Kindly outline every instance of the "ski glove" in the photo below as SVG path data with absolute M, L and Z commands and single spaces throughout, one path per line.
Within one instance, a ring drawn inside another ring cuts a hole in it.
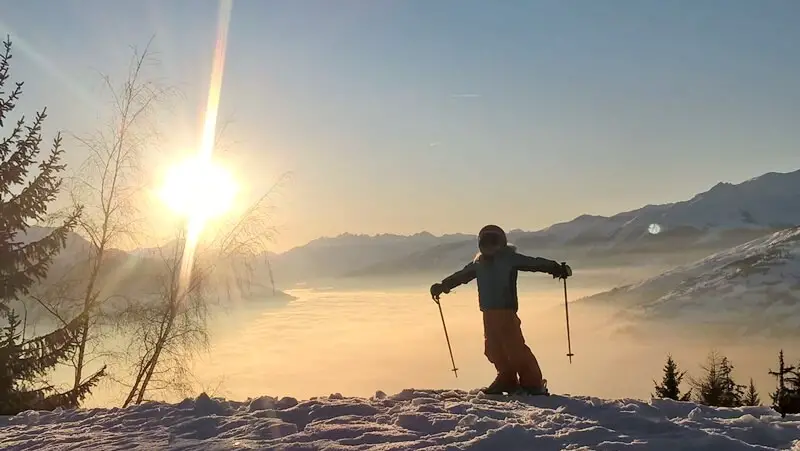
M 430 293 L 433 300 L 438 302 L 440 295 L 449 291 L 445 289 L 445 288 L 443 284 L 439 283 L 434 283 L 430 288 Z
M 572 271 L 569 265 L 563 262 L 557 265 L 557 266 L 551 274 L 553 275 L 553 278 L 563 279 L 567 279 L 568 277 L 572 276 Z

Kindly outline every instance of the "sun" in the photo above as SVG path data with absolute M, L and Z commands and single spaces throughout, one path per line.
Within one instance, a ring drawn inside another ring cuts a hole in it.
M 194 157 L 181 162 L 171 167 L 167 171 L 162 185 L 159 191 L 159 197 L 172 212 L 188 220 L 204 222 L 223 215 L 231 210 L 238 191 L 238 185 L 230 172 L 212 161 Z

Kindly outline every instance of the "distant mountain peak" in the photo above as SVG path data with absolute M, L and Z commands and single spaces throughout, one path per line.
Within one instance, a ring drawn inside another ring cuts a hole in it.
M 604 219 L 608 217 L 597 215 L 587 214 L 583 214 L 573 219 L 579 221 L 591 220 L 600 219 Z
M 725 188 L 739 186 L 729 182 L 719 182 L 710 189 L 709 191 L 717 190 L 722 189 L 727 189 Z M 746 183 L 748 182 L 743 182 Z
M 792 171 L 786 172 L 781 172 L 771 171 L 752 178 L 745 181 L 743 184 L 745 183 L 757 181 L 763 181 L 769 179 L 782 178 L 780 177 L 787 176 L 800 177 L 800 168 Z

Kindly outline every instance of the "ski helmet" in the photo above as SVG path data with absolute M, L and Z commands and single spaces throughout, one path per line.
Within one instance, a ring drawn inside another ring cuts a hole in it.
M 507 245 L 507 238 L 503 229 L 496 225 L 485 225 L 480 231 L 478 235 L 478 246 L 482 253 L 483 252 L 492 251 Z

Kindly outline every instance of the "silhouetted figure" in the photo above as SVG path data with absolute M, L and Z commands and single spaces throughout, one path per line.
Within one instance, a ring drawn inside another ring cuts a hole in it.
M 478 240 L 479 251 L 474 260 L 461 269 L 430 288 L 431 295 L 436 299 L 443 293 L 449 293 L 453 288 L 477 279 L 479 303 L 483 316 L 485 343 L 485 355 L 497 370 L 497 378 L 483 391 L 488 394 L 510 393 L 521 390 L 529 394 L 547 394 L 547 388 L 538 361 L 525 342 L 521 329 L 521 322 L 518 316 L 517 275 L 519 271 L 548 273 L 554 277 L 565 279 L 573 274 L 570 267 L 548 259 L 527 256 L 517 252 L 515 247 L 508 244 L 505 232 L 497 225 L 487 225 L 479 231 Z

